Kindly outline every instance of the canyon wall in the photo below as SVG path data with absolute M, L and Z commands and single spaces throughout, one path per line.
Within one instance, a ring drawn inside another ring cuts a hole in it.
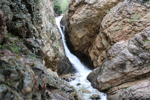
M 39 100 L 44 99 L 42 100 L 58 99 L 56 100 L 65 99 L 73 99 L 71 100 L 77 99 L 76 93 L 73 87 L 72 87 L 66 82 L 62 80 L 58 77 L 58 74 L 66 74 L 70 68 L 70 63 L 68 59 L 65 55 L 62 41 L 61 36 L 55 22 L 55 18 L 53 8 L 53 0 L 0 0 L 0 98 L 4 100 Z
M 109 100 L 134 99 L 149 99 L 149 89 L 148 91 L 150 81 L 149 80 L 149 58 L 150 56 L 149 51 L 150 19 L 150 0 L 72 0 L 69 5 L 68 16 L 64 18 L 62 22 L 68 22 L 65 24 L 66 28 L 66 39 L 68 43 L 72 46 L 74 50 L 86 54 L 91 60 L 95 68 L 90 74 L 88 78 L 92 85 L 94 87 L 101 91 L 106 92 Z
M 145 28 L 150 25 L 149 20 L 150 20 L 149 15 L 149 3 L 141 0 L 111 0 L 77 0 L 72 0 L 72 1 L 69 6 L 68 15 L 66 19 L 68 19 L 66 26 L 66 34 L 67 34 L 69 38 L 66 38 L 68 42 L 72 45 L 75 51 L 78 51 L 83 53 L 90 57 L 93 62 L 93 65 L 96 67 L 100 66 L 105 58 L 108 51 L 111 46 L 115 43 L 123 40 L 127 40 L 132 37 L 138 32 L 140 32 Z

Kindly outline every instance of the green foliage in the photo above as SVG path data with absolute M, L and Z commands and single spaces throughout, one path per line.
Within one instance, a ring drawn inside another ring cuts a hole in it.
M 59 48 L 59 43 L 56 43 L 57 48 Z
M 5 44 L 1 46 L 3 50 L 4 49 L 9 49 L 13 52 L 17 54 L 19 53 L 20 49 L 21 48 L 17 46 L 15 42 L 14 41 L 11 45 L 7 45 Z
M 48 38 L 50 37 L 46 34 L 43 35 L 47 38 Z
M 20 48 L 17 44 L 16 45 L 17 41 L 14 41 L 10 44 L 12 45 L 5 44 L 1 45 L 1 48 L 4 49 L 9 49 L 13 52 L 17 54 L 19 53 L 20 49 Z M 10 32 L 7 36 L 7 38 L 12 38 L 13 36 Z
M 57 55 L 59 56 L 59 51 L 57 51 Z
M 54 5 L 54 9 L 55 13 L 60 14 L 65 12 L 68 8 L 68 0 L 55 0 Z
M 123 96 L 119 95 L 119 99 L 121 99 L 121 97 Z
M 130 87 L 128 87 L 123 88 L 126 89 Z
M 107 15 L 110 11 L 108 10 L 106 11 Z
M 141 15 L 139 14 L 135 14 L 133 19 L 130 19 L 131 22 L 135 22 L 137 20 L 141 18 Z
M 44 12 L 42 11 L 41 13 L 44 18 Z
M 148 67 L 150 66 L 150 65 L 149 63 L 148 65 L 145 66 Z
M 52 47 L 55 51 L 56 47 L 53 46 Z
M 65 12 L 68 8 L 68 0 L 62 0 L 61 7 L 62 13 L 66 13 Z
M 10 33 L 6 36 L 9 38 L 13 37 L 14 36 Z
M 15 43 L 13 43 L 10 48 L 12 52 L 16 53 L 17 54 L 18 54 L 20 50 L 20 46 L 19 48 Z
M 62 11 L 58 0 L 55 0 L 54 5 L 54 9 L 55 13 L 60 14 L 62 13 Z
M 52 33 L 50 39 L 51 37 L 51 40 L 55 41 L 56 40 L 56 36 L 55 33 Z

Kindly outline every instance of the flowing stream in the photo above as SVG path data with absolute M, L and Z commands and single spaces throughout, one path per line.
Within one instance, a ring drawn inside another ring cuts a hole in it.
M 64 46 L 65 50 L 65 53 L 68 58 L 72 64 L 73 66 L 77 71 L 77 73 L 75 73 L 76 77 L 76 79 L 69 82 L 72 86 L 74 86 L 76 90 L 80 96 L 81 98 L 82 96 L 83 100 L 90 100 L 90 96 L 92 96 L 94 94 L 98 95 L 102 98 L 98 100 L 107 100 L 106 97 L 106 95 L 105 94 L 100 92 L 92 87 L 91 84 L 86 78 L 88 75 L 92 70 L 88 69 L 87 67 L 83 65 L 77 57 L 71 53 L 66 44 L 65 39 L 63 32 L 60 27 L 60 22 L 62 18 L 62 16 L 60 16 L 55 18 L 56 22 L 57 25 L 61 33 Z M 78 84 L 80 85 L 77 85 Z

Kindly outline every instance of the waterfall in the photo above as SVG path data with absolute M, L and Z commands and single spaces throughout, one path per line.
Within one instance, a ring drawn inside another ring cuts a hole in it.
M 62 16 L 60 16 L 55 18 L 56 22 L 57 25 L 59 29 L 62 36 L 63 44 L 64 45 L 65 53 L 68 58 L 72 64 L 73 66 L 77 71 L 76 76 L 77 78 L 69 83 L 71 84 L 71 85 L 75 87 L 76 91 L 78 91 L 78 94 L 85 100 L 90 100 L 90 96 L 94 94 L 98 95 L 102 98 L 98 100 L 107 100 L 106 98 L 106 94 L 100 92 L 92 87 L 91 84 L 86 78 L 88 75 L 92 70 L 88 69 L 87 67 L 83 65 L 77 57 L 71 53 L 66 44 L 65 38 L 63 32 L 60 27 L 60 22 L 62 18 Z M 79 83 L 80 83 L 80 85 L 76 85 Z

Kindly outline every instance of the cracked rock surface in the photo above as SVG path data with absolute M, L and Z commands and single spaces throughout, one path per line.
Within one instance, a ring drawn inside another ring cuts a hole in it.
M 150 78 L 150 51 L 149 53 L 150 47 L 150 27 L 147 27 L 141 32 L 137 34 L 132 38 L 126 41 L 124 41 L 118 42 L 111 47 L 107 54 L 106 58 L 101 66 L 95 69 L 88 75 L 88 80 L 93 84 L 91 85 L 101 91 L 106 92 L 108 95 L 108 99 L 114 100 L 123 99 L 145 99 L 150 98 L 150 91 L 148 90 L 149 86 Z

